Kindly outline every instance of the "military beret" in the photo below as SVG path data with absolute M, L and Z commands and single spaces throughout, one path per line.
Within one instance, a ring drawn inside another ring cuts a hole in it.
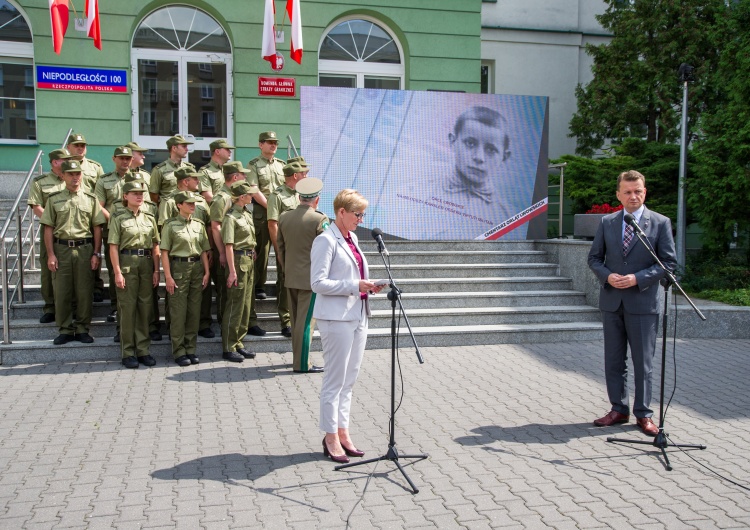
M 142 152 L 147 152 L 149 149 L 141 147 L 135 142 L 128 142 L 130 143 L 124 144 L 128 147 L 133 151 Z
M 298 182 L 295 189 L 302 198 L 314 198 L 318 196 L 323 187 L 323 180 L 313 177 L 308 177 Z
M 230 145 L 227 141 L 226 139 L 219 139 L 221 140 L 216 140 L 210 143 L 209 146 L 210 151 L 214 151 L 214 150 L 222 148 L 231 149 L 235 149 L 235 146 Z
M 250 169 L 245 169 L 240 161 L 234 161 L 225 163 L 222 167 L 223 174 L 226 176 L 231 175 L 237 173 L 250 173 Z
M 114 155 L 115 157 L 120 156 L 132 157 L 132 150 L 130 147 L 126 146 L 118 146 L 114 151 Z
M 186 145 L 193 144 L 194 142 L 188 140 L 180 135 L 176 135 L 169 138 L 166 142 L 167 147 L 170 148 L 174 146 L 179 145 L 185 144 Z
M 278 141 L 277 134 L 273 131 L 268 131 L 264 132 L 261 132 L 259 136 L 259 142 L 263 142 L 268 140 L 277 141 Z
M 174 199 L 176 204 L 187 203 L 195 203 L 200 201 L 199 196 L 197 193 L 189 191 L 183 191 L 174 195 Z
M 123 186 L 123 193 L 126 193 L 134 191 L 137 192 L 147 192 L 147 187 L 142 179 L 138 180 L 135 180 L 131 182 L 126 182 Z
M 54 160 L 61 160 L 67 159 L 71 157 L 71 155 L 67 149 L 55 149 L 48 154 L 50 162 Z
M 72 133 L 68 138 L 67 144 L 87 144 L 85 138 L 82 134 L 76 133 Z
M 174 171 L 174 175 L 178 181 L 193 177 L 200 178 L 201 174 L 190 167 L 186 166 L 187 167 L 182 167 Z
M 231 186 L 230 189 L 233 198 L 237 198 L 243 195 L 248 194 L 253 194 L 259 191 L 258 187 L 249 183 L 245 181 L 238 181 Z
M 82 172 L 81 166 L 79 161 L 75 160 L 65 160 L 62 164 L 62 172 Z

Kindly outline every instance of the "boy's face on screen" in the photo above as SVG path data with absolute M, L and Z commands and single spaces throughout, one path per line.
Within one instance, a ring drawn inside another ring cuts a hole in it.
M 470 182 L 477 185 L 484 181 L 497 175 L 504 158 L 503 143 L 505 132 L 502 127 L 489 126 L 475 120 L 466 120 L 457 138 L 452 132 L 449 136 L 456 162 L 456 169 L 461 176 Z

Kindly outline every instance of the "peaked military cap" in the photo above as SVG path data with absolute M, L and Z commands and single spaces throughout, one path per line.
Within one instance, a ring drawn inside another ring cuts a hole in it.
M 194 203 L 199 202 L 199 195 L 195 192 L 187 191 L 183 191 L 174 195 L 174 199 L 176 204 L 187 203 Z
M 72 133 L 68 138 L 67 144 L 87 144 L 85 138 L 82 134 L 76 133 Z
M 141 147 L 140 145 L 135 142 L 130 142 L 126 144 L 124 144 L 128 147 L 133 151 L 143 152 L 147 152 L 149 149 Z
M 298 182 L 295 189 L 302 198 L 314 198 L 318 196 L 323 187 L 323 180 L 313 177 L 308 177 Z
M 126 146 L 118 146 L 114 151 L 114 155 L 115 157 L 120 156 L 132 157 L 132 150 L 130 147 Z
M 268 131 L 264 132 L 261 132 L 259 136 L 259 142 L 263 142 L 268 140 L 277 141 L 278 141 L 278 137 L 274 131 Z
M 147 187 L 143 179 L 138 180 L 134 180 L 130 182 L 126 182 L 123 187 L 123 193 L 127 193 L 133 191 L 139 192 L 143 192 L 147 191 Z
M 250 173 L 250 169 L 245 169 L 240 161 L 234 161 L 225 163 L 222 167 L 223 174 L 226 176 L 231 175 L 237 173 Z
M 214 151 L 214 150 L 222 148 L 231 149 L 235 149 L 235 146 L 230 145 L 227 141 L 226 139 L 220 139 L 214 141 L 209 144 L 209 147 L 210 151 Z
M 176 135 L 169 138 L 166 142 L 167 147 L 170 148 L 177 145 L 183 145 L 181 144 L 188 145 L 195 143 L 188 140 L 180 135 Z
M 233 198 L 237 198 L 243 195 L 248 194 L 253 194 L 259 191 L 258 187 L 249 183 L 245 181 L 238 181 L 233 184 L 230 188 L 231 193 Z
M 174 175 L 178 181 L 193 177 L 198 178 L 202 175 L 193 168 L 186 166 L 187 167 L 182 167 L 174 171 Z
M 75 160 L 65 160 L 62 165 L 62 172 L 82 172 L 81 166 L 79 161 Z
M 50 152 L 48 156 L 50 161 L 70 158 L 71 156 L 70 152 L 66 149 L 56 149 Z

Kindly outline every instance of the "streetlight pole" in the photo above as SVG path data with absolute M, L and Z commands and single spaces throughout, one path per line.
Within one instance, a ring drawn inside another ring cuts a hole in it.
M 683 85 L 682 119 L 681 130 L 681 142 L 678 187 L 677 218 L 677 236 L 676 247 L 678 267 L 678 273 L 684 271 L 686 256 L 686 227 L 685 186 L 687 163 L 688 125 L 688 82 L 693 80 L 693 73 L 694 67 L 683 62 L 678 69 L 680 80 Z

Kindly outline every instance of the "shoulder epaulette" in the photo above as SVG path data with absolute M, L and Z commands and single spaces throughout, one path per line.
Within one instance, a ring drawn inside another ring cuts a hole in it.
M 284 185 L 281 185 L 272 191 L 275 192 L 282 193 L 284 190 Z
M 42 179 L 48 176 L 48 173 L 44 173 L 46 174 L 39 175 L 35 177 L 34 177 L 33 181 L 37 181 Z
M 168 161 L 169 160 L 165 160 L 153 167 L 156 168 L 160 168 L 166 166 L 166 165 Z
M 83 191 L 84 194 L 92 198 L 98 202 L 98 200 L 95 194 L 93 194 L 87 191 Z
M 261 159 L 260 155 L 259 157 L 256 157 L 249 161 L 248 165 L 253 165 L 257 164 L 257 162 Z
M 206 225 L 199 219 L 195 217 L 191 217 L 191 220 L 199 223 L 204 226 Z
M 49 199 L 50 199 L 55 196 L 63 192 L 64 190 L 65 192 L 67 188 L 63 190 L 60 190 L 49 195 Z
M 86 160 L 91 163 L 98 166 L 103 167 L 100 163 L 94 160 L 90 159 L 87 158 Z
M 156 216 L 151 212 L 146 210 L 142 210 L 142 212 L 146 215 L 156 218 Z
M 186 166 L 193 167 L 191 168 L 195 169 L 195 165 L 189 162 L 184 162 L 184 165 Z

